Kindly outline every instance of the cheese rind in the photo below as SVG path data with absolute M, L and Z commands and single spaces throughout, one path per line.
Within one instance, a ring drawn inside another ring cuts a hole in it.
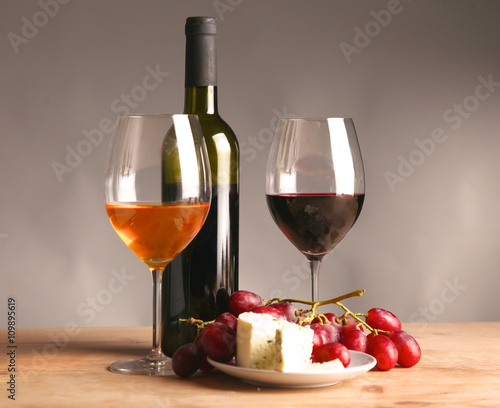
M 274 370 L 285 372 L 297 372 L 307 367 L 309 363 L 312 350 L 314 333 L 312 329 L 272 317 L 268 315 L 247 312 L 239 315 L 236 344 L 236 364 L 241 367 L 257 369 Z

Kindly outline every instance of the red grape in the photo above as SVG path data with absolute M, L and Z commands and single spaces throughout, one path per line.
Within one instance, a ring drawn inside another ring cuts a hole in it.
M 203 355 L 203 359 L 201 364 L 200 369 L 202 372 L 207 373 L 213 370 L 214 368 L 207 360 L 207 356 L 205 355 Z
M 337 322 L 337 320 L 335 320 L 339 317 L 336 314 L 332 313 L 325 313 L 324 315 L 328 320 L 330 324 L 337 328 L 337 329 L 339 333 L 342 329 L 342 322 Z
M 314 347 L 318 347 L 323 345 L 327 343 L 327 335 L 324 328 L 324 325 L 320 323 L 311 323 L 310 328 L 314 331 L 313 344 Z
M 258 295 L 252 292 L 243 290 L 240 290 L 235 292 L 230 296 L 229 301 L 229 306 L 232 312 L 237 316 L 241 313 L 246 312 L 255 307 L 260 306 L 264 304 L 264 300 Z
M 320 313 L 321 317 L 318 314 L 312 321 L 312 323 L 331 323 L 331 319 L 328 317 L 337 316 L 333 313 Z M 326 321 L 325 319 L 326 317 Z
M 176 374 L 181 377 L 187 377 L 193 374 L 201 367 L 204 357 L 202 352 L 200 348 L 194 343 L 186 343 L 178 348 L 174 353 L 172 357 L 172 368 L 175 373 Z
M 221 314 L 214 320 L 217 322 L 223 323 L 227 325 L 232 328 L 236 333 L 237 329 L 237 319 L 232 313 L 226 312 Z
M 343 344 L 337 343 L 329 343 L 317 347 L 313 347 L 312 358 L 313 363 L 322 363 L 334 360 L 338 358 L 346 368 L 349 364 L 351 359 L 349 351 Z
M 294 323 L 297 321 L 296 308 L 292 303 L 286 302 L 277 302 L 279 303 L 274 303 L 269 305 L 269 306 L 278 310 L 283 313 L 283 314 L 288 322 Z
M 324 323 L 324 327 L 326 335 L 327 343 L 329 343 L 338 342 L 340 338 L 340 332 L 337 328 L 337 327 L 329 323 L 325 324 Z
M 375 329 L 387 331 L 391 332 L 397 330 L 401 330 L 401 323 L 395 315 L 390 312 L 383 309 L 377 308 L 373 308 L 368 311 L 368 315 L 365 320 L 368 325 Z
M 393 341 L 388 337 L 384 335 L 376 335 L 368 344 L 367 349 L 367 353 L 373 356 L 377 361 L 376 367 L 383 371 L 387 371 L 391 369 L 396 365 L 398 358 L 398 351 Z
M 324 324 L 318 323 L 313 323 L 309 326 L 314 330 L 313 345 L 318 346 L 325 344 L 338 342 L 340 336 L 338 330 L 332 325 L 328 323 Z
M 351 316 L 347 316 L 343 319 L 342 320 L 342 324 L 341 335 L 345 335 L 346 334 L 352 330 L 360 330 L 356 327 L 359 323 L 359 322 Z
M 198 341 L 198 345 L 205 354 L 212 359 L 219 362 L 227 362 L 231 360 L 235 354 L 236 344 L 236 335 L 233 329 L 227 325 L 219 322 L 214 322 L 205 327 L 200 334 L 200 337 Z
M 258 306 L 249 310 L 251 311 L 249 312 L 261 314 L 266 314 L 270 315 L 275 318 L 278 319 L 286 320 L 285 316 L 281 311 L 270 306 Z
M 359 351 L 365 353 L 366 353 L 368 341 L 366 336 L 363 331 L 359 330 L 351 330 L 351 331 L 340 337 L 340 343 L 344 344 L 349 350 Z
M 396 330 L 389 335 L 389 337 L 394 343 L 398 351 L 399 356 L 397 362 L 401 367 L 411 367 L 418 363 L 420 359 L 421 355 L 421 350 L 416 340 L 412 336 L 405 332 L 401 330 Z

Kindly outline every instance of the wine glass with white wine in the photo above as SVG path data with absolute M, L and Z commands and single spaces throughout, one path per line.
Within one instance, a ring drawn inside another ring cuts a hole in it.
M 197 234 L 204 222 L 210 206 L 211 194 L 211 182 L 209 161 L 200 125 L 197 116 L 180 114 L 172 115 L 131 115 L 120 115 L 116 123 L 114 133 L 109 152 L 105 182 L 105 206 L 111 223 L 117 233 L 127 246 L 147 265 L 153 276 L 153 348 L 147 356 L 138 360 L 122 360 L 111 364 L 110 371 L 127 374 L 171 375 L 171 359 L 162 352 L 161 345 L 161 295 L 162 275 L 165 268 L 189 243 Z

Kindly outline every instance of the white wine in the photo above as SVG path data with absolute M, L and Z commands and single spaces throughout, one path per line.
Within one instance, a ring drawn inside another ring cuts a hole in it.
M 186 22 L 186 64 L 184 113 L 195 114 L 199 117 L 210 161 L 212 181 L 212 200 L 208 216 L 201 230 L 188 247 L 166 267 L 163 277 L 163 286 L 162 303 L 164 320 L 163 325 L 163 351 L 171 356 L 177 347 L 194 339 L 195 327 L 179 322 L 180 318 L 194 317 L 204 320 L 213 320 L 218 314 L 228 311 L 228 299 L 231 293 L 238 289 L 238 246 L 239 224 L 239 148 L 235 134 L 226 122 L 219 116 L 217 102 L 216 43 L 217 25 L 214 17 L 189 17 Z M 170 189 L 168 180 L 164 180 L 164 192 Z

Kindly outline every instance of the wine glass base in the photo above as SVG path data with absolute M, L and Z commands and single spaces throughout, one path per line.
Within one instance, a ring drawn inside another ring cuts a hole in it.
M 120 360 L 114 363 L 109 367 L 110 371 L 121 374 L 144 375 L 167 376 L 174 375 L 170 358 L 160 359 L 155 359 L 155 360 L 144 357 L 145 358 L 138 359 Z

